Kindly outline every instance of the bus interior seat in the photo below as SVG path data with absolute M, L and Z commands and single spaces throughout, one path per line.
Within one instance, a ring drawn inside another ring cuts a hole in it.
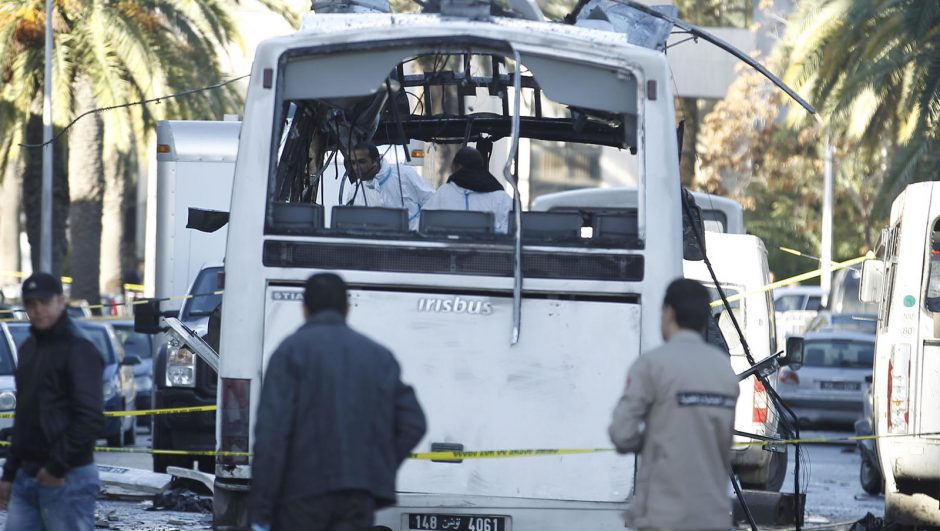
M 494 213 L 468 210 L 423 210 L 420 215 L 419 232 L 430 235 L 491 234 L 495 233 Z
M 635 211 L 625 213 L 609 214 L 598 213 L 593 216 L 592 228 L 593 230 L 593 237 L 599 239 L 613 240 L 634 239 L 639 236 L 637 212 Z
M 521 214 L 522 234 L 524 240 L 558 241 L 573 240 L 581 240 L 581 229 L 583 225 L 583 219 L 580 213 L 567 211 L 560 212 L 556 211 L 528 211 Z M 513 234 L 515 229 L 515 216 L 511 213 L 509 219 L 509 234 Z
M 359 206 L 338 206 L 332 207 L 331 226 L 334 230 L 354 232 L 377 232 L 381 233 L 398 232 L 407 232 L 409 228 L 407 210 L 403 208 L 394 208 Z
M 315 234 L 323 225 L 323 208 L 320 204 L 306 203 L 273 203 L 271 207 L 271 226 L 272 232 L 283 234 L 302 235 Z

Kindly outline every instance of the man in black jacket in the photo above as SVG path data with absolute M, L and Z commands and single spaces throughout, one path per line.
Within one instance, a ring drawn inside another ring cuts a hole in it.
M 102 377 L 104 362 L 101 354 L 68 317 L 62 286 L 58 279 L 46 273 L 35 273 L 23 282 L 22 293 L 25 309 L 31 323 L 31 334 L 20 349 L 16 374 L 17 401 L 11 446 L 0 481 L 0 507 L 8 506 L 6 530 L 93 530 L 95 526 L 94 511 L 99 485 L 97 469 L 94 463 L 94 447 L 97 436 L 104 428 Z
M 400 381 L 400 367 L 390 350 L 349 328 L 345 322 L 348 306 L 345 282 L 335 274 L 315 274 L 307 281 L 304 294 L 304 312 L 307 322 L 285 340 L 271 356 L 264 378 L 255 431 L 250 514 L 253 529 L 326 531 L 366 529 L 373 525 L 375 509 L 396 503 L 395 484 L 397 469 L 425 433 L 425 417 L 412 389 Z

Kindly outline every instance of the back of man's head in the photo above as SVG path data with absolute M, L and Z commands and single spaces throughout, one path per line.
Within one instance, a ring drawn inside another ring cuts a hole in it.
M 333 310 L 345 315 L 348 309 L 347 288 L 342 278 L 332 273 L 319 273 L 311 276 L 305 284 L 304 297 L 304 305 L 311 316 L 323 311 Z
M 465 146 L 456 153 L 452 163 L 466 169 L 476 170 L 480 170 L 484 168 L 484 163 L 482 155 L 475 147 Z
M 362 141 L 357 144 L 353 147 L 353 151 L 357 151 L 361 150 L 367 152 L 372 160 L 379 160 L 379 152 L 377 147 L 374 143 L 367 141 Z
M 667 288 L 663 304 L 672 308 L 675 315 L 676 324 L 681 328 L 695 331 L 701 333 L 705 330 L 711 314 L 710 307 L 710 297 L 708 291 L 702 284 L 694 280 L 681 278 L 672 282 Z

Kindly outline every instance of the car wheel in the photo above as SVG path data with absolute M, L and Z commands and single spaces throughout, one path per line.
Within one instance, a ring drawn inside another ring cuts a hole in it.
M 787 477 L 788 451 L 788 446 L 784 446 L 784 452 L 774 452 L 770 461 L 767 486 L 767 490 L 778 492 L 780 491 Z
M 176 466 L 186 468 L 193 468 L 193 459 L 188 456 L 184 456 L 161 454 L 152 454 L 153 467 L 153 471 L 159 473 L 166 473 L 168 466 Z M 165 428 L 161 428 L 156 422 L 152 426 L 152 449 L 174 450 L 171 445 L 169 435 L 165 432 Z
M 883 480 L 877 467 L 867 458 L 863 456 L 861 460 L 860 471 L 860 483 L 865 492 L 871 495 L 877 495 L 883 492 Z
M 130 426 L 124 433 L 125 445 L 132 446 L 136 444 L 136 435 L 135 431 L 136 427 L 136 420 L 132 420 Z

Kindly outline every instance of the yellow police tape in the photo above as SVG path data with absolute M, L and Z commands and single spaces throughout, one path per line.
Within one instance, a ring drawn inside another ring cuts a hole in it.
M 823 272 L 822 268 L 810 271 L 785 279 L 771 283 L 757 289 L 727 297 L 729 303 L 741 299 L 750 295 L 758 294 L 820 276 Z M 866 255 L 860 256 L 846 261 L 833 263 L 830 268 L 831 272 L 846 268 L 876 257 L 870 250 Z M 723 301 L 719 299 L 711 302 L 710 306 L 715 307 L 722 305 Z
M 198 406 L 175 408 L 154 409 L 144 410 L 112 411 L 103 412 L 105 416 L 112 417 L 142 416 L 153 415 L 180 414 L 199 412 L 203 412 L 216 411 L 217 405 L 209 405 L 205 406 Z M 0 418 L 14 418 L 14 413 L 0 413 Z
M 578 449 L 534 449 L 426 452 L 409 454 L 411 459 L 441 461 L 452 461 L 472 459 L 486 459 L 555 456 L 614 452 L 614 448 L 582 448 Z M 756 441 L 734 444 L 735 447 L 754 445 L 780 445 L 842 443 L 885 438 L 940 436 L 940 432 L 929 432 L 931 433 L 875 435 L 822 438 L 811 438 L 769 441 Z M 94 447 L 95 452 L 112 453 L 130 453 L 164 455 L 219 457 L 249 457 L 254 455 L 250 452 L 217 451 L 209 450 L 175 450 L 139 448 Z M 0 446 L 9 446 L 10 442 L 0 440 Z

